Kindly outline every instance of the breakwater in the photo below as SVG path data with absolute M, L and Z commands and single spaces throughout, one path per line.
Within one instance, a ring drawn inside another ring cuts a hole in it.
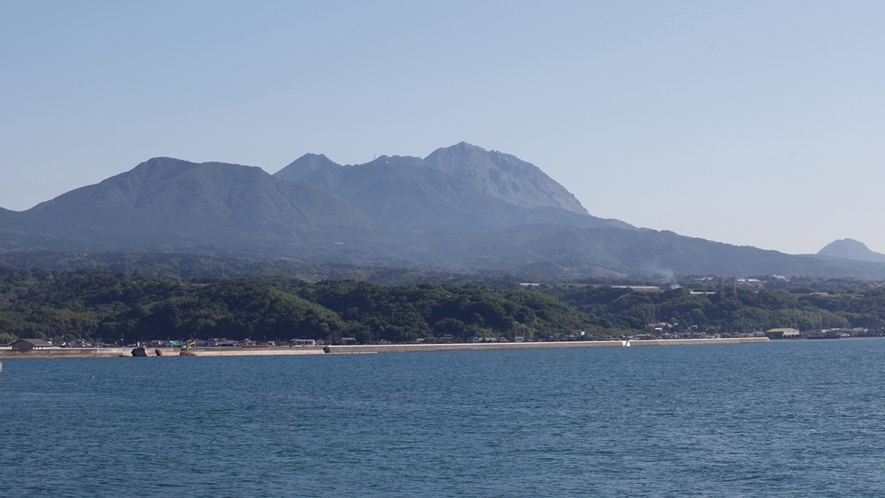
M 339 354 L 402 352 L 464 351 L 489 350 L 548 349 L 613 347 L 664 346 L 764 343 L 770 342 L 767 337 L 753 337 L 750 338 L 692 339 L 672 339 L 625 341 L 616 340 L 604 341 L 578 341 L 558 342 L 466 343 L 414 344 L 364 345 L 338 346 L 327 346 L 328 353 Z
M 131 356 L 132 348 L 120 348 L 113 347 L 109 348 L 50 348 L 27 350 L 0 349 L 0 358 L 79 358 L 110 357 Z
M 666 339 L 623 341 L 619 340 L 597 341 L 482 343 L 397 344 L 374 345 L 318 346 L 294 347 L 257 347 L 191 348 L 188 352 L 189 356 L 225 357 L 234 356 L 268 356 L 334 354 L 358 354 L 410 352 L 463 351 L 581 348 L 667 346 L 763 343 L 771 342 L 766 336 L 747 338 L 696 339 Z M 132 356 L 132 348 L 47 348 L 24 351 L 5 349 L 0 350 L 0 358 L 83 358 Z M 180 352 L 179 348 L 155 348 L 145 347 L 146 356 L 178 357 Z
M 192 348 L 187 351 L 189 356 L 276 356 L 289 355 L 298 355 L 325 354 L 322 346 L 307 346 L 305 347 L 246 347 L 242 348 L 234 347 L 199 348 Z
M 48 348 L 25 350 L 0 349 L 0 358 L 89 358 L 132 357 L 133 347 L 120 348 L 115 346 L 108 348 Z M 326 354 L 321 346 L 313 347 L 238 347 L 190 348 L 188 356 L 270 356 L 316 354 Z M 149 357 L 181 357 L 181 349 L 165 347 L 145 347 L 145 354 Z
M 66 348 L 54 347 L 52 348 L 41 348 L 30 350 L 15 350 L 7 348 L 0 350 L 0 358 L 85 358 L 108 357 L 131 357 L 134 347 L 119 348 L 121 347 L 95 348 Z M 180 352 L 180 348 L 158 347 L 153 348 L 145 347 L 145 352 L 147 356 L 179 356 Z

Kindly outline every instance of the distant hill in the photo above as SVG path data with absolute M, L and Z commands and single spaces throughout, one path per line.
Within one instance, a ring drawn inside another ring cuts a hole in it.
M 885 279 L 885 264 L 785 254 L 781 252 L 728 244 L 682 236 L 673 232 L 644 229 L 626 230 L 603 226 L 587 228 L 566 224 L 524 224 L 501 231 L 466 236 L 462 234 L 438 233 L 425 244 L 426 252 L 411 254 L 411 258 L 426 264 L 451 265 L 458 267 L 517 271 L 531 273 L 539 272 L 571 279 L 589 276 L 624 275 L 634 272 L 665 275 L 736 275 L 740 276 L 780 274 L 789 276 L 848 277 L 867 279 Z
M 871 250 L 862 242 L 848 238 L 834 241 L 823 248 L 816 254 L 823 256 L 859 261 L 885 263 L 885 254 L 878 253 Z

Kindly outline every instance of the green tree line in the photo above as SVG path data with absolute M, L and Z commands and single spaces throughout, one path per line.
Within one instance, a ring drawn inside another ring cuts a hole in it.
M 333 339 L 353 336 L 361 343 L 384 341 L 404 342 L 450 335 L 463 341 L 475 337 L 565 338 L 580 329 L 590 337 L 615 336 L 647 329 L 647 324 L 661 321 L 676 324 L 673 330 L 695 330 L 713 332 L 745 332 L 790 326 L 802 330 L 853 327 L 885 329 L 885 289 L 867 286 L 839 294 L 800 293 L 795 290 L 754 290 L 721 286 L 715 293 L 697 294 L 683 287 L 654 293 L 602 285 L 539 285 L 527 291 L 502 282 L 449 284 L 431 283 L 385 286 L 356 280 L 326 280 L 314 283 L 287 276 L 259 276 L 211 280 L 153 276 L 92 270 L 58 271 L 43 269 L 26 270 L 0 266 L 0 342 L 20 338 L 101 339 L 106 342 L 164 339 L 181 339 L 222 337 L 235 340 L 286 341 L 294 338 Z
M 449 335 L 464 341 L 470 337 L 560 337 L 580 329 L 596 335 L 603 334 L 604 328 L 586 315 L 548 295 L 522 290 L 496 290 L 474 285 L 461 286 L 432 284 L 385 286 L 347 280 L 311 283 L 284 277 L 233 278 L 207 282 L 82 270 L 74 271 L 22 270 L 0 267 L 0 339 L 8 340 L 23 337 L 76 339 L 99 338 L 106 342 L 145 340 L 224 337 L 232 340 L 284 341 L 296 338 L 333 339 L 352 336 L 362 343 L 381 341 L 403 342 Z
M 666 322 L 677 325 L 676 330 L 694 329 L 715 332 L 749 332 L 779 327 L 792 327 L 804 331 L 817 329 L 859 327 L 877 329 L 885 328 L 885 289 L 881 288 L 843 294 L 826 295 L 777 290 L 756 290 L 726 287 L 712 293 L 692 293 L 689 289 L 680 288 L 658 292 L 648 292 L 608 286 L 540 286 L 539 291 L 553 296 L 583 312 L 590 318 L 601 321 L 604 326 L 641 329 L 653 322 Z

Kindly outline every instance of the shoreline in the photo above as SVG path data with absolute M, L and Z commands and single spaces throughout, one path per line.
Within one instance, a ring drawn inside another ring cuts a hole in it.
M 548 349 L 619 347 L 672 346 L 700 345 L 766 343 L 772 342 L 766 337 L 746 338 L 692 339 L 659 339 L 624 341 L 619 340 L 597 341 L 528 342 L 518 343 L 461 343 L 439 344 L 402 344 L 378 345 L 328 346 L 330 354 L 378 353 L 401 352 L 469 351 L 494 350 Z
M 698 345 L 767 343 L 772 341 L 766 337 L 745 338 L 691 339 L 659 339 L 624 341 L 619 340 L 597 341 L 528 342 L 516 343 L 461 343 L 415 344 L 359 345 L 287 347 L 211 348 L 192 348 L 187 356 L 206 357 L 319 355 L 328 354 L 362 354 L 453 351 L 511 350 L 532 349 L 556 349 L 618 347 L 675 346 Z M 25 351 L 0 350 L 0 358 L 98 358 L 131 357 L 132 348 L 50 348 Z M 146 348 L 149 357 L 181 357 L 179 348 Z M 162 355 L 157 355 L 155 351 L 160 351 Z

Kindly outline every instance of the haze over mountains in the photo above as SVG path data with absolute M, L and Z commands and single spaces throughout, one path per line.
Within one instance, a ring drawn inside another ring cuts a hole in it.
M 462 143 L 432 152 L 427 158 L 383 156 L 361 165 L 339 165 L 324 155 L 306 154 L 272 176 L 259 168 L 220 163 L 197 164 L 170 158 L 154 158 L 98 184 L 76 189 L 21 213 L 0 209 L 0 251 L 119 252 L 179 252 L 253 259 L 289 259 L 308 262 L 536 271 L 567 277 L 623 274 L 633 272 L 740 275 L 783 274 L 787 275 L 885 277 L 885 265 L 876 259 L 856 260 L 819 256 L 797 256 L 680 236 L 671 232 L 639 229 L 621 221 L 592 217 L 572 194 L 535 166 L 510 155 Z

